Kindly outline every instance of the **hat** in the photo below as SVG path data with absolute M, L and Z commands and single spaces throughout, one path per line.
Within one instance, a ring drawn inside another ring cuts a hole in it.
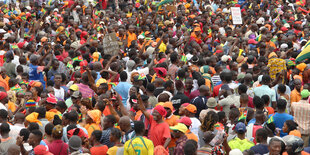
M 75 128 L 70 130 L 69 129 L 67 136 L 68 134 L 69 139 L 70 138 L 75 135 L 80 137 L 81 139 L 83 137 L 88 138 L 88 135 L 80 128 Z
M 224 51 L 220 50 L 216 50 L 215 54 L 216 53 L 222 53 Z
M 3 29 L 0 29 L 0 33 L 2 34 L 7 32 Z
M 281 44 L 280 48 L 283 49 L 288 48 L 288 44 L 284 43 L 282 44 Z
M 165 117 L 167 113 L 167 112 L 164 108 L 163 106 L 159 105 L 158 105 L 153 109 L 155 110 L 163 117 Z
M 245 133 L 246 129 L 246 127 L 244 123 L 240 122 L 236 124 L 235 129 L 236 132 L 241 134 L 244 133 Z
M 53 104 L 57 104 L 57 100 L 55 96 L 54 95 L 49 93 L 47 98 L 46 101 L 47 102 Z
M 54 126 L 54 127 L 52 131 L 52 135 L 56 136 L 57 137 L 61 137 L 63 133 L 63 126 L 61 125 L 58 125 Z
M 178 123 L 177 125 L 170 127 L 171 130 L 178 131 L 185 133 L 186 133 L 186 132 L 188 129 L 186 125 L 182 123 Z
M 275 57 L 277 57 L 277 54 L 275 52 L 271 52 L 268 56 L 268 58 Z
M 249 39 L 248 42 L 248 44 L 257 44 L 258 42 L 253 39 Z
M 242 56 L 238 56 L 236 60 L 238 64 L 239 63 L 240 64 L 241 63 L 245 63 L 247 61 L 247 57 L 245 57 L 241 55 Z
M 163 105 L 164 108 L 169 108 L 173 113 L 174 108 L 172 104 L 172 102 L 165 102 Z
M 310 93 L 307 89 L 303 89 L 300 94 L 301 94 L 302 99 L 303 98 L 305 98 L 309 97 Z
M 52 11 L 54 12 L 58 12 L 60 11 L 56 8 Z
M 139 39 L 143 39 L 146 38 L 142 35 L 139 35 L 138 38 Z
M 283 25 L 283 26 L 287 28 L 290 28 L 290 24 L 286 23 Z
M 262 17 L 260 17 L 256 22 L 256 24 L 262 25 L 260 24 L 264 25 L 265 19 Z
M 215 98 L 213 97 L 212 97 L 208 99 L 207 102 L 207 106 L 213 108 L 217 106 L 217 102 Z
M 75 91 L 79 90 L 79 87 L 75 84 L 74 84 L 70 86 L 69 89 Z
M 43 145 L 37 145 L 34 149 L 34 154 L 37 155 L 54 155 L 48 151 L 47 147 L 46 147 Z
M 74 91 L 72 95 L 71 96 L 71 97 L 78 98 L 82 96 L 81 92 L 77 91 Z
M 79 150 L 81 148 L 82 142 L 81 138 L 79 136 L 73 135 L 69 140 L 68 144 L 70 148 L 71 149 L 75 151 Z
M 228 84 L 223 84 L 221 87 L 222 90 L 230 90 L 230 88 Z
M 228 62 L 226 61 L 231 60 L 231 57 L 227 55 L 223 55 L 221 58 L 222 63 L 223 62 Z
M 197 109 L 195 105 L 191 104 L 189 104 L 189 105 L 185 107 L 185 109 L 192 113 L 196 113 L 197 111 Z
M 185 116 L 186 117 L 183 117 L 179 120 L 177 121 L 180 123 L 182 123 L 186 125 L 187 126 L 191 126 L 192 122 L 190 118 Z
M 242 151 L 238 149 L 232 149 L 229 153 L 229 155 L 243 155 Z
M 149 55 L 152 55 L 155 50 L 155 48 L 153 47 L 149 47 L 147 48 L 145 53 Z
M 299 71 L 303 72 L 304 70 L 307 66 L 305 63 L 301 63 L 296 66 L 296 67 Z
M 6 92 L 0 92 L 0 100 L 1 100 L 7 97 L 8 96 Z
M 41 42 L 46 42 L 47 41 L 47 37 L 42 37 L 41 40 Z
M 194 32 L 201 31 L 200 27 L 195 27 L 194 30 Z
M 165 68 L 161 67 L 158 67 L 153 69 L 156 73 L 158 75 L 165 77 L 167 73 L 167 70 Z
M 33 100 L 28 100 L 25 104 L 26 109 L 30 108 L 31 107 L 36 107 L 36 102 Z

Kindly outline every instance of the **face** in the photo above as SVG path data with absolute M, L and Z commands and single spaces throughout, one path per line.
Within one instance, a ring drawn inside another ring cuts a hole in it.
M 25 95 L 25 99 L 27 100 L 31 99 L 32 95 L 32 93 L 28 92 L 26 92 Z
M 111 125 L 109 124 L 111 124 L 107 118 L 105 116 L 103 123 L 103 128 L 106 129 L 110 127 Z
M 269 152 L 270 150 L 269 154 L 272 155 L 279 155 L 281 151 L 281 142 L 277 141 L 273 142 L 273 143 L 269 145 Z
M 33 146 L 34 145 L 36 144 L 36 136 L 34 134 L 30 133 L 28 140 L 29 145 Z
M 180 131 L 176 130 L 173 130 L 172 134 L 174 138 L 180 138 L 181 136 Z
M 297 82 L 295 82 L 295 88 L 298 90 L 302 89 L 301 88 L 301 82 L 299 81 Z
M 167 117 L 169 117 L 170 116 L 172 112 L 170 108 L 165 107 L 165 109 L 167 112 L 166 118 Z
M 162 118 L 162 116 L 160 114 L 157 110 L 154 110 L 152 114 L 154 120 L 156 121 L 160 121 Z
M 287 133 L 288 131 L 288 127 L 286 123 L 285 122 L 282 129 L 284 133 Z
M 36 88 L 32 87 L 30 91 L 33 93 L 31 94 L 37 95 L 38 92 L 37 92 Z

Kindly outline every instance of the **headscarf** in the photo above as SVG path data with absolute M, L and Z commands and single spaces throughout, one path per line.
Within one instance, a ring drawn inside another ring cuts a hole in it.
M 304 69 L 308 66 L 304 63 L 300 63 L 302 64 L 299 64 L 295 67 L 302 72 L 304 71 Z
M 101 111 L 96 109 L 97 110 L 92 110 L 87 112 L 87 113 L 90 117 L 96 124 L 100 124 L 101 115 Z
M 0 92 L 0 100 L 1 100 L 7 97 L 9 95 L 5 92 Z
M 42 126 L 41 120 L 40 122 L 38 119 L 38 115 L 40 115 L 36 112 L 32 112 L 32 113 L 28 115 L 25 119 L 29 122 L 32 123 L 32 122 L 37 123 L 41 126 Z
M 163 117 L 165 117 L 167 113 L 167 112 L 164 108 L 163 106 L 159 105 L 158 105 L 153 109 L 156 110 L 158 113 L 159 111 L 159 114 Z
M 161 77 L 165 77 L 167 73 L 167 70 L 165 68 L 161 67 L 154 68 L 155 73 L 156 72 L 157 75 Z M 159 72 L 159 71 L 161 71 Z M 162 72 L 160 73 L 160 72 Z

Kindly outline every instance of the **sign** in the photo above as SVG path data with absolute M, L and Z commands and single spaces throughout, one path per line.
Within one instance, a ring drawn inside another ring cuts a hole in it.
M 242 19 L 240 7 L 231 7 L 231 11 L 232 21 L 234 25 L 242 24 Z
M 172 5 L 168 5 L 165 7 L 167 11 L 176 13 L 177 11 L 177 10 L 176 6 Z
M 104 54 L 108 54 L 113 56 L 118 54 L 119 50 L 119 44 L 117 40 L 116 34 L 114 33 L 110 33 L 106 35 L 103 38 L 103 46 Z

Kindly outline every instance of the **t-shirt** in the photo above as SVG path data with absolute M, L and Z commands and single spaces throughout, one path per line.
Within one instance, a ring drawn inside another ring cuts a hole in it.
M 198 132 L 200 125 L 201 127 L 201 123 L 196 117 L 192 117 L 190 118 L 192 122 L 192 123 L 190 128 L 189 128 L 191 132 L 195 134 L 198 138 L 199 140 Z
M 59 99 L 60 99 L 64 100 L 65 94 L 65 92 L 63 88 L 61 86 L 60 89 L 58 89 L 54 87 L 53 88 L 55 93 L 54 93 L 56 98 Z
M 191 99 L 191 104 L 195 105 L 197 109 L 197 111 L 195 115 L 195 117 L 199 118 L 199 114 L 200 114 L 202 110 L 207 109 L 206 102 L 207 104 L 207 98 L 204 96 L 199 96 L 195 97 L 192 101 Z
M 107 154 L 110 155 L 116 155 L 117 154 L 118 148 L 122 148 L 123 147 L 114 146 L 110 148 L 109 147 Z
M 273 118 L 276 128 L 278 128 L 282 129 L 284 124 L 284 122 L 286 122 L 288 120 L 293 120 L 294 118 L 293 116 L 286 113 L 275 113 L 274 115 L 269 115 L 269 119 L 272 116 L 273 116 Z M 286 135 L 287 135 L 287 133 L 283 133 L 283 132 L 281 129 L 280 136 L 281 137 L 282 137 Z
M 67 155 L 68 153 L 68 144 L 65 143 L 61 140 L 54 140 L 53 142 L 48 145 L 49 151 L 54 154 L 61 155 Z
M 254 143 L 248 140 L 249 139 L 244 139 L 242 140 L 237 137 L 235 137 L 235 138 L 229 141 L 228 144 L 229 145 L 231 149 L 238 149 L 243 152 L 245 150 L 249 149 L 254 146 Z
M 172 97 L 171 101 L 173 104 L 173 106 L 175 110 L 174 114 L 177 115 L 179 114 L 179 110 L 180 106 L 184 103 L 188 103 L 190 102 L 189 99 L 184 93 L 178 92 L 177 94 Z
M 95 146 L 96 147 L 91 147 L 90 150 L 91 155 L 106 155 L 108 151 L 108 147 L 105 145 L 97 147 Z M 113 154 L 108 154 L 111 155 Z
M 127 141 L 124 145 L 124 155 L 132 155 L 136 154 L 141 155 L 153 155 L 154 151 L 154 146 L 152 141 L 144 137 L 138 136 L 139 137 L 135 137 L 131 140 Z M 165 123 L 160 123 L 163 124 Z
M 254 151 L 255 154 L 260 154 L 261 155 L 265 154 L 269 152 L 268 145 L 264 144 L 258 144 L 252 147 L 251 148 L 250 150 Z
M 151 126 L 148 135 L 149 139 L 153 141 L 155 147 L 159 145 L 164 145 L 165 142 L 167 138 L 171 138 L 170 130 L 169 126 L 166 122 L 160 123 L 158 123 L 154 120 L 152 114 L 150 117 L 150 124 Z

